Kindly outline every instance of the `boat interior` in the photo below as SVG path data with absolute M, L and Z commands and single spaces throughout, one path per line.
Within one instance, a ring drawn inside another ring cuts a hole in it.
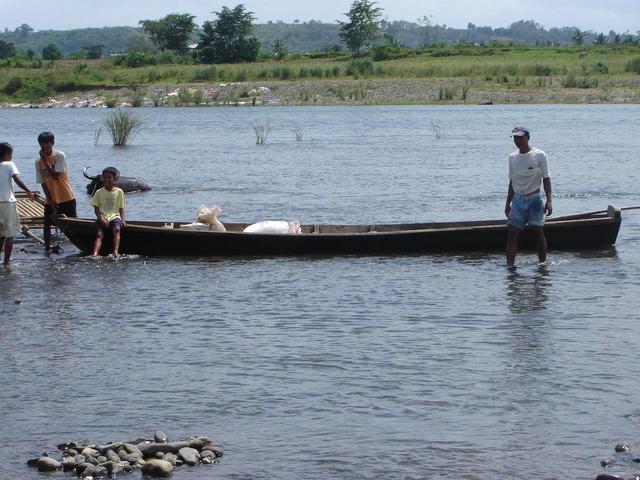
M 441 230 L 467 228 L 505 227 L 506 219 L 495 220 L 451 222 L 412 223 L 392 224 L 354 224 L 350 225 L 328 224 L 307 224 L 301 225 L 301 233 L 306 234 L 355 234 L 395 232 L 404 232 L 420 230 Z M 555 223 L 573 221 L 588 221 L 598 219 L 612 218 L 619 214 L 619 210 L 611 208 L 605 211 L 592 212 L 547 219 L 547 224 L 551 225 Z M 166 229 L 180 229 L 192 222 L 128 221 L 129 226 L 151 227 Z M 252 223 L 224 223 L 227 232 L 240 233 Z M 94 220 L 86 219 L 79 219 L 77 221 L 94 222 Z M 210 232 L 206 228 L 199 230 L 189 230 L 193 231 Z

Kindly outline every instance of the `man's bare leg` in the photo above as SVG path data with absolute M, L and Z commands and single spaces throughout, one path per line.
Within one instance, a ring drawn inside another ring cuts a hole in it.
M 520 230 L 512 225 L 508 225 L 507 242 L 506 246 L 506 250 L 507 266 L 510 267 L 514 265 L 517 252 L 518 241 Z

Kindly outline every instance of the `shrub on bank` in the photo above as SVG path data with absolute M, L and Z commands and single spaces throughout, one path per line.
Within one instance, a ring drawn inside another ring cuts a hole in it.
M 3 90 L 3 91 L 9 95 L 13 95 L 22 88 L 23 82 L 21 76 L 12 76 L 7 82 Z
M 633 59 L 628 61 L 625 67 L 625 72 L 630 72 L 639 73 L 640 75 L 640 57 L 637 57 Z

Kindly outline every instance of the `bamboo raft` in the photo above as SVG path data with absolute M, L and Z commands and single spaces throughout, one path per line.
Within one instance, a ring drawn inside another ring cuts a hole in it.
M 44 202 L 41 196 L 38 192 L 34 192 L 34 201 L 29 200 L 25 192 L 16 192 L 15 195 L 17 202 L 17 209 L 20 217 L 21 231 L 24 236 L 36 241 L 39 243 L 44 244 L 43 240 L 30 231 L 32 229 L 42 229 L 44 226 Z

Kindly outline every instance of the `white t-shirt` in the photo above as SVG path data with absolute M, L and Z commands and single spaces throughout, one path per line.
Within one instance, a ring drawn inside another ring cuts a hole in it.
M 13 176 L 19 174 L 17 167 L 13 161 L 4 162 L 0 162 L 0 202 L 16 202 L 13 189 Z
M 57 150 L 53 150 L 52 155 L 55 159 L 54 171 L 57 173 L 64 173 L 66 170 L 66 158 L 65 154 L 61 151 Z M 40 158 L 35 161 L 36 179 L 36 183 L 40 184 L 44 183 L 42 172 L 39 167 Z
M 509 176 L 514 192 L 519 195 L 525 195 L 540 189 L 542 178 L 550 178 L 548 160 L 546 153 L 534 147 L 527 153 L 522 155 L 518 150 L 509 155 Z

